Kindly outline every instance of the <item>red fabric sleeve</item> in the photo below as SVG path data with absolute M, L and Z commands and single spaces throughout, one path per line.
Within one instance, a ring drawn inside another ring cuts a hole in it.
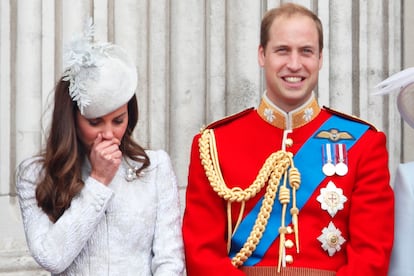
M 226 206 L 225 202 L 214 192 L 206 176 L 200 160 L 198 144 L 199 134 L 194 139 L 192 144 L 191 157 L 189 168 L 188 184 L 186 194 L 186 206 L 183 221 L 183 235 L 185 248 L 187 271 L 187 276 L 222 276 L 230 276 L 245 275 L 243 272 L 233 266 L 230 259 L 227 254 L 226 241 L 227 241 L 226 232 L 227 227 Z
M 347 264 L 339 269 L 337 273 L 338 276 L 348 275 L 359 276 L 386 276 L 388 271 L 390 256 L 393 242 L 394 222 L 394 198 L 392 189 L 389 183 L 388 156 L 385 135 L 380 132 L 367 131 L 364 143 L 357 143 L 352 150 L 360 155 L 358 159 L 356 180 L 357 182 L 352 193 L 349 222 L 349 235 L 350 239 L 346 246 L 347 260 Z

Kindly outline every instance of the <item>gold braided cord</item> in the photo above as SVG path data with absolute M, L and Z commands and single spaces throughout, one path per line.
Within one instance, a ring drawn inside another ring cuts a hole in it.
M 212 129 L 206 129 L 201 136 L 199 142 L 200 157 L 208 179 L 215 192 L 221 197 L 227 201 L 234 202 L 239 202 L 246 201 L 254 197 L 263 188 L 271 173 L 276 159 L 282 159 L 286 153 L 279 151 L 269 156 L 264 165 L 259 172 L 259 173 L 254 182 L 244 190 L 237 187 L 229 189 L 224 182 L 218 161 L 217 151 L 215 147 L 215 141 L 214 134 Z
M 279 240 L 280 238 L 279 245 L 278 272 L 280 272 L 280 270 L 282 263 L 282 259 L 284 259 L 285 253 L 285 246 L 284 248 L 285 240 L 285 236 L 287 232 L 287 228 L 285 225 L 285 220 L 287 204 L 289 204 L 290 200 L 290 193 L 287 187 L 286 186 L 286 170 L 284 173 L 284 179 L 283 184 L 280 188 L 279 196 L 279 200 L 282 205 L 281 224 L 279 228 Z
M 215 172 L 215 178 L 221 183 L 225 183 L 220 168 L 218 158 L 218 153 L 216 149 L 216 143 L 214 134 L 212 130 L 211 131 L 210 139 L 206 145 L 210 153 L 214 155 L 208 159 L 212 162 L 211 164 L 214 168 L 218 168 Z M 227 203 L 227 216 L 228 220 L 227 222 L 228 234 L 230 235 L 227 242 L 227 252 L 229 252 L 231 247 L 231 238 L 233 234 L 236 230 L 241 222 L 245 206 L 245 201 L 241 201 L 241 207 L 237 222 L 235 226 L 234 230 L 232 229 L 231 216 L 231 205 L 232 201 L 228 200 Z M 236 187 L 232 189 L 232 193 L 242 192 L 242 188 Z M 211 184 L 210 177 L 209 179 Z
M 299 188 L 301 179 L 300 178 L 300 174 L 297 168 L 291 168 L 289 171 L 289 182 L 292 190 L 293 198 L 292 203 L 292 207 L 290 211 L 292 218 L 292 223 L 294 227 L 295 238 L 297 253 L 299 253 L 299 237 L 298 220 L 298 216 L 299 210 L 296 206 L 296 192 Z
M 296 191 L 300 186 L 300 175 L 298 171 L 294 166 L 292 153 L 281 150 L 271 154 L 266 160 L 253 183 L 245 189 L 237 187 L 229 189 L 225 183 L 220 168 L 213 129 L 205 129 L 199 140 L 199 144 L 200 158 L 208 179 L 213 189 L 219 196 L 227 201 L 228 239 L 227 249 L 230 250 L 231 238 L 240 223 L 244 209 L 245 202 L 253 197 L 268 183 L 261 207 L 252 230 L 246 242 L 237 254 L 232 259 L 232 264 L 237 267 L 241 266 L 251 255 L 260 241 L 264 232 L 273 207 L 274 201 L 280 181 L 283 175 L 285 180 L 283 186 L 280 187 L 279 200 L 282 205 L 282 209 L 281 226 L 278 232 L 282 233 L 280 242 L 280 246 L 279 264 L 284 253 L 284 235 L 287 231 L 284 223 L 285 219 L 286 208 L 290 201 L 290 192 L 286 185 L 286 175 L 289 170 L 289 181 L 293 194 L 293 204 L 290 212 L 295 214 L 293 222 L 296 231 L 298 230 L 297 221 L 298 208 L 296 206 Z M 234 232 L 231 226 L 231 203 L 239 201 L 242 205 Z M 296 240 L 298 245 L 298 234 L 295 233 Z

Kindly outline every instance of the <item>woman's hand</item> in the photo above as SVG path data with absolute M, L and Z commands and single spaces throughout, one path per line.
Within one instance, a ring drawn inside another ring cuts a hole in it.
M 122 157 L 122 153 L 119 148 L 120 142 L 118 139 L 114 138 L 110 140 L 103 140 L 102 135 L 99 133 L 91 148 L 89 157 L 92 169 L 91 172 L 91 177 L 106 185 L 110 183 L 115 175 L 121 163 Z

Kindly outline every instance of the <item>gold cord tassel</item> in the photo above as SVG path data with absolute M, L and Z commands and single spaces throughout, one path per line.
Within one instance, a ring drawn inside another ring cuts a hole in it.
M 299 209 L 297 208 L 296 201 L 296 192 L 300 187 L 300 174 L 297 168 L 294 167 L 289 170 L 289 182 L 292 189 L 292 193 L 293 197 L 292 206 L 290 212 L 292 216 L 292 223 L 294 227 L 295 238 L 296 248 L 297 253 L 299 253 L 300 249 L 299 248 L 299 238 L 298 219 Z M 292 161 L 292 167 L 293 165 L 293 159 Z
M 266 190 L 258 216 L 248 238 L 243 246 L 237 254 L 232 259 L 232 264 L 236 267 L 241 266 L 251 255 L 260 241 L 265 230 L 272 210 L 279 184 L 283 174 L 285 175 L 284 180 L 284 184 L 280 187 L 279 200 L 283 206 L 281 219 L 279 253 L 279 264 L 284 253 L 284 241 L 287 230 L 285 223 L 286 208 L 290 200 L 290 192 L 286 185 L 286 174 L 290 170 L 289 180 L 293 195 L 293 206 L 290 211 L 293 215 L 292 219 L 295 229 L 296 241 L 298 245 L 297 222 L 298 210 L 296 206 L 296 191 L 300 185 L 300 174 L 293 164 L 292 153 L 281 150 L 271 154 L 266 160 L 253 183 L 244 190 L 238 187 L 229 189 L 225 183 L 220 169 L 214 133 L 212 129 L 207 129 L 203 131 L 199 141 L 200 158 L 210 184 L 215 192 L 222 198 L 227 201 L 228 239 L 227 249 L 230 250 L 231 238 L 239 225 L 241 221 L 244 211 L 245 202 L 256 196 L 259 191 L 268 183 Z M 232 230 L 231 203 L 236 202 L 241 203 L 241 208 L 235 228 Z
M 287 175 L 285 170 L 284 177 L 283 186 L 280 187 L 279 196 L 279 200 L 282 206 L 281 222 L 281 226 L 279 229 L 279 249 L 278 268 L 278 272 L 280 272 L 280 268 L 282 263 L 282 258 L 284 261 L 285 254 L 285 250 L 284 246 L 285 242 L 285 236 L 287 232 L 287 229 L 285 224 L 286 210 L 287 206 L 290 202 L 290 192 L 288 188 L 286 186 L 286 177 Z M 282 266 L 285 266 L 284 262 Z

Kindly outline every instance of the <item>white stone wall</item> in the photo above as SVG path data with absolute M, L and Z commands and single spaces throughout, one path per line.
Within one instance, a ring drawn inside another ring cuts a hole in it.
M 403 51 L 402 62 L 403 68 L 414 67 L 414 29 L 410 26 L 414 26 L 414 1 L 403 1 L 404 5 L 403 8 L 404 14 L 403 21 L 402 25 L 404 30 L 403 37 Z M 403 127 L 402 140 L 404 144 L 404 149 L 402 153 L 402 162 L 414 161 L 414 130 L 404 122 Z M 396 140 L 395 143 L 399 143 Z
M 184 202 L 189 153 L 192 137 L 205 124 L 248 107 L 257 105 L 264 89 L 263 76 L 257 62 L 260 20 L 265 10 L 286 1 L 256 0 L 169 0 L 17 0 L 13 1 L 0 1 L 0 239 L 0 275 L 44 275 L 27 252 L 14 187 L 14 174 L 17 163 L 41 149 L 49 115 L 47 107 L 54 85 L 62 70 L 61 57 L 63 45 L 81 28 L 83 17 L 92 15 L 96 24 L 97 40 L 109 40 L 121 45 L 132 55 L 139 71 L 138 95 L 140 112 L 140 119 L 135 135 L 139 142 L 146 147 L 166 149 L 171 156 L 180 182 L 182 202 Z M 393 174 L 399 162 L 414 160 L 413 132 L 407 125 L 402 123 L 395 105 L 395 96 L 381 98 L 371 96 L 370 91 L 377 82 L 402 68 L 414 65 L 412 31 L 404 26 L 413 26 L 414 5 L 409 1 L 383 1 L 303 0 L 298 2 L 316 11 L 323 22 L 325 38 L 324 63 L 317 92 L 320 103 L 361 117 L 387 132 L 390 157 L 390 169 Z

